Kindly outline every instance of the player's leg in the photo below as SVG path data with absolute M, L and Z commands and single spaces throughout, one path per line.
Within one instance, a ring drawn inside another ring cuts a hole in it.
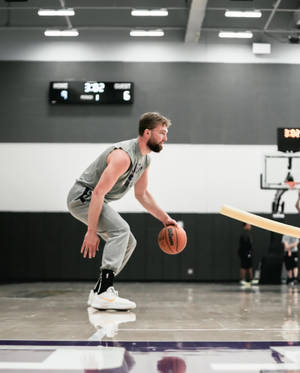
M 125 252 L 125 254 L 121 265 L 119 269 L 117 270 L 116 275 L 120 273 L 127 263 L 131 256 L 136 246 L 136 240 L 132 233 L 130 232 L 127 248 Z
M 95 294 L 91 303 L 92 306 L 96 308 L 107 309 L 132 309 L 136 307 L 135 303 L 123 298 L 118 297 L 117 293 L 113 288 L 115 276 L 121 271 L 129 259 L 136 245 L 136 241 L 130 230 L 128 223 L 110 206 L 104 202 L 98 226 L 98 233 L 106 242 L 103 250 L 102 261 L 100 269 L 100 275 L 98 280 L 94 289 Z
M 284 261 L 287 272 L 288 277 L 286 283 L 287 284 L 292 284 L 293 280 L 293 273 L 292 269 L 291 256 L 288 255 L 288 253 L 285 253 L 284 256 Z
M 292 253 L 293 261 L 293 280 L 294 284 L 297 284 L 298 280 L 298 252 L 294 252 Z
M 246 271 L 245 269 L 241 267 L 240 270 L 240 284 L 243 285 L 244 285 L 246 281 L 245 282 Z
M 104 202 L 99 220 L 97 232 L 100 237 L 106 241 L 102 258 L 101 270 L 111 271 L 115 274 L 119 273 L 124 267 L 133 252 L 136 245 L 136 241 L 130 230 L 128 223 L 110 206 Z M 69 210 L 74 217 L 82 222 L 86 225 L 88 224 L 88 216 L 90 197 L 90 193 L 87 199 L 87 193 L 82 185 L 75 184 L 70 193 L 68 199 L 68 206 Z
M 253 272 L 252 267 L 249 267 L 248 270 L 248 282 L 251 282 L 253 279 Z
M 106 241 L 103 252 L 99 278 L 93 290 L 91 290 L 88 301 L 88 305 L 92 304 L 95 293 L 103 293 L 109 288 L 113 288 L 114 279 L 115 275 L 125 266 L 124 260 L 127 262 L 135 246 L 136 242 L 127 223 L 116 211 L 111 208 L 108 204 L 104 203 L 99 220 L 97 234 Z M 68 208 L 71 214 L 86 225 L 88 224 L 88 218 L 89 204 L 92 192 L 78 184 L 75 184 L 68 195 Z M 126 307 L 131 308 L 135 308 L 135 303 L 124 300 L 123 304 L 118 308 Z M 116 296 L 115 291 L 112 298 L 117 299 L 123 299 Z

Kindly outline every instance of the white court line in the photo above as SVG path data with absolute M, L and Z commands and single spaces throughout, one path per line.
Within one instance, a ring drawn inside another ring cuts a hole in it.
M 90 346 L 72 345 L 68 346 L 56 345 L 36 345 L 32 344 L 32 345 L 28 344 L 20 345 L 13 345 L 7 344 L 9 345 L 2 345 L 0 346 L 0 350 L 37 350 L 50 351 L 54 351 L 58 349 L 65 350 L 72 350 L 77 349 L 84 350 L 82 349 L 90 350 L 95 349 L 93 350 L 98 350 L 99 346 Z M 83 340 L 74 340 L 76 343 L 76 341 L 80 342 Z M 60 340 L 63 342 L 66 340 Z M 51 342 L 51 340 L 48 341 Z
M 219 329 L 211 329 L 205 328 L 201 329 L 197 328 L 189 329 L 164 329 L 166 328 L 160 329 L 149 328 L 144 328 L 128 329 L 122 328 L 118 330 L 121 331 L 177 331 L 206 331 L 220 332 L 233 331 L 269 331 L 273 332 L 282 331 L 300 331 L 300 328 L 294 328 L 288 329 L 284 328 L 274 328 L 270 329 L 262 328 L 249 328 L 235 329 L 231 328 Z
M 125 351 L 124 347 L 101 347 L 101 346 L 96 349 L 72 349 L 72 350 L 57 348 L 47 357 L 43 361 L 37 362 L 20 362 L 8 361 L 0 362 L 0 370 L 4 369 L 9 370 L 13 369 L 20 370 L 48 370 L 59 370 L 64 371 L 73 370 L 95 370 L 99 371 L 106 370 L 119 370 L 123 363 Z
M 253 364 L 249 363 L 245 364 L 241 364 L 237 363 L 238 364 L 231 363 L 233 364 L 219 363 L 220 364 L 215 363 L 211 363 L 210 365 L 213 370 L 225 372 L 223 371 L 231 371 L 229 372 L 235 371 L 240 372 L 245 371 L 247 372 L 252 371 L 256 372 L 269 371 L 279 372 L 295 371 L 299 369 L 299 365 L 295 363 L 279 364 L 273 363 L 269 363 Z

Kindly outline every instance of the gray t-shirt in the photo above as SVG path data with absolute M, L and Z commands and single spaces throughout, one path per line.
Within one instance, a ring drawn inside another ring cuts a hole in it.
M 299 239 L 297 238 L 286 235 L 283 235 L 282 240 L 282 242 L 286 242 L 289 245 L 296 243 L 298 244 L 292 248 L 291 251 L 292 252 L 296 252 L 298 251 L 298 247 Z
M 95 161 L 90 164 L 77 180 L 78 183 L 93 190 L 97 184 L 103 172 L 107 165 L 107 157 L 114 149 L 122 149 L 127 152 L 131 160 L 130 166 L 126 172 L 122 175 L 121 175 L 112 188 L 105 196 L 105 201 L 107 202 L 119 199 L 127 193 L 130 188 L 134 185 L 150 163 L 150 157 L 147 155 L 142 155 L 139 146 L 137 139 L 131 139 L 114 144 L 108 148 L 101 154 L 98 157 Z

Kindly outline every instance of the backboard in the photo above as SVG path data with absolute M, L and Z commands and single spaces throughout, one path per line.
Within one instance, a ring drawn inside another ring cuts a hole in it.
M 277 154 L 265 155 L 263 165 L 263 171 L 261 175 L 261 189 L 282 190 L 300 190 L 300 155 L 290 154 Z

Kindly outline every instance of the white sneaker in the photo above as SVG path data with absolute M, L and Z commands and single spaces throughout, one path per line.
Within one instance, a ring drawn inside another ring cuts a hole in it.
M 91 290 L 88 298 L 87 305 L 90 306 L 91 306 L 93 297 L 95 293 L 93 292 L 95 291 Z
M 136 308 L 136 304 L 135 303 L 124 298 L 119 297 L 117 292 L 113 287 L 109 287 L 106 291 L 100 294 L 94 294 L 92 298 L 91 304 L 92 308 L 110 310 L 108 309 L 117 310 L 128 310 Z
M 251 286 L 251 282 L 248 282 L 243 280 L 241 281 L 240 282 L 241 288 L 244 289 L 252 287 Z

